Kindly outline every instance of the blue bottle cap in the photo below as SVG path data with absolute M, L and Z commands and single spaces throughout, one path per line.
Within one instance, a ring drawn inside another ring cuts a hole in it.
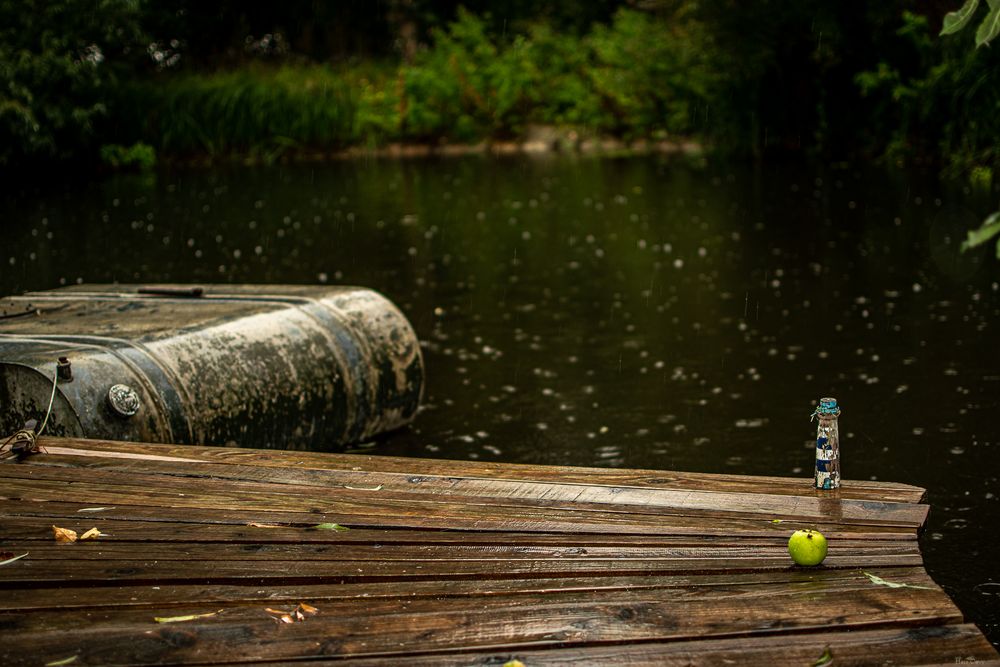
M 819 414 L 836 414 L 840 411 L 835 398 L 821 398 L 819 405 L 816 411 Z

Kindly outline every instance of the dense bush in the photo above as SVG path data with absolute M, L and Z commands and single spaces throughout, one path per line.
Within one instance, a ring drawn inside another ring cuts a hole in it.
M 489 34 L 485 20 L 461 10 L 457 19 L 447 29 L 434 31 L 434 47 L 421 53 L 414 65 L 403 70 L 405 100 L 402 127 L 405 136 L 416 138 L 443 136 L 466 141 L 490 135 L 515 135 L 537 109 L 543 95 L 545 63 L 538 60 L 533 41 L 521 34 L 510 40 L 498 39 Z
M 887 126 L 885 150 L 889 156 L 902 158 L 913 154 L 945 156 L 952 171 L 971 172 L 977 165 L 1000 166 L 1000 53 L 991 48 L 974 48 L 974 31 L 942 40 L 933 35 L 927 17 L 905 12 L 897 35 L 906 40 L 910 49 L 894 58 L 883 59 L 871 70 L 859 73 L 856 78 L 863 95 L 879 101 L 873 119 Z
M 697 24 L 692 23 L 685 26 L 651 19 L 648 15 L 633 11 L 619 10 L 610 26 L 596 26 L 587 42 L 593 57 L 586 70 L 588 86 L 600 100 L 605 115 L 598 127 L 620 134 L 688 133 L 692 131 L 696 107 L 707 103 L 712 77 L 705 67 L 705 61 L 699 46 Z
M 134 56 L 139 34 L 137 4 L 126 0 L 30 0 L 24 1 L 0 0 L 0 166 L 32 161 L 67 159 L 90 153 L 95 154 L 101 135 L 109 121 L 108 98 L 128 59 Z
M 124 146 L 116 144 L 108 144 L 100 147 L 100 159 L 103 164 L 115 170 L 125 170 L 146 171 L 152 169 L 156 162 L 155 150 L 149 144 L 137 143 L 130 146 Z

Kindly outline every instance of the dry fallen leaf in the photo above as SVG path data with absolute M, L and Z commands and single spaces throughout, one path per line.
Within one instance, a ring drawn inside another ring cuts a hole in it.
M 261 523 L 257 522 L 251 522 L 247 524 L 249 527 L 262 528 L 282 528 L 287 527 L 281 525 Z
M 58 543 L 66 544 L 75 542 L 77 539 L 77 534 L 74 530 L 58 527 L 54 525 L 52 526 L 55 538 Z
M 171 617 L 154 617 L 154 620 L 158 623 L 164 623 L 183 622 L 206 618 L 215 616 L 223 611 L 223 608 L 216 611 L 207 613 L 186 615 Z
M 265 608 L 266 612 L 272 615 L 271 617 L 275 620 L 282 623 L 294 623 L 295 621 L 289 613 L 284 611 L 271 608 Z
M 79 540 L 83 540 L 94 539 L 103 535 L 95 526 L 84 533 L 79 537 Z
M 310 605 L 303 603 L 299 603 L 294 609 L 289 612 L 283 610 L 271 608 L 265 608 L 265 611 L 270 614 L 274 620 L 284 623 L 304 622 L 307 618 L 306 614 L 312 615 L 318 613 L 318 609 Z

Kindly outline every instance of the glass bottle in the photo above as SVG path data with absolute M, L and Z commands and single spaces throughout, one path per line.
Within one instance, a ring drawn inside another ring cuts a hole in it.
M 821 398 L 813 414 L 818 420 L 816 442 L 815 482 L 816 489 L 838 489 L 841 484 L 839 447 L 839 434 L 838 417 L 841 411 L 835 398 Z

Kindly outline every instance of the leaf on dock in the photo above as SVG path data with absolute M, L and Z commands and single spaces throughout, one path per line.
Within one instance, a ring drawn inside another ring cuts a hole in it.
M 286 526 L 275 524 L 270 524 L 258 522 L 251 522 L 247 524 L 249 527 L 260 528 L 284 528 L 288 526 Z
M 95 526 L 82 534 L 78 539 L 81 540 L 95 539 L 104 535 Z
M 6 557 L 6 559 L 0 562 L 0 566 L 7 565 L 23 558 L 29 554 L 27 552 L 23 554 L 16 556 L 9 552 L 0 552 L 0 557 Z
M 295 620 L 290 613 L 284 611 L 271 608 L 265 608 L 265 611 L 275 620 L 282 623 L 294 623 Z
M 98 512 L 110 510 L 116 507 L 88 507 L 86 508 L 82 508 L 77 510 L 77 512 Z
M 780 524 L 784 521 L 780 519 L 774 519 L 770 521 L 773 524 Z
M 517 659 L 513 659 L 503 664 L 503 667 L 525 667 L 524 663 Z
M 936 590 L 930 587 L 903 583 L 892 582 L 867 572 L 862 573 L 874 584 L 884 586 L 891 588 L 907 588 L 929 590 Z
M 67 658 L 46 663 L 45 662 L 45 667 L 59 667 L 71 664 L 77 660 L 78 655 L 74 655 Z
M 52 527 L 56 542 L 62 544 L 69 544 L 77 541 L 77 534 L 74 530 L 58 527 L 54 525 Z
M 299 603 L 293 610 L 287 611 L 271 608 L 265 608 L 265 611 L 275 620 L 282 623 L 288 623 L 301 622 L 306 620 L 306 614 L 314 615 L 320 611 L 317 608 L 305 603 Z
M 214 617 L 223 611 L 223 609 L 212 612 L 170 617 L 154 617 L 154 621 L 158 623 L 164 623 L 185 622 L 205 618 Z
M 374 487 L 357 487 L 345 485 L 344 484 L 343 488 L 351 490 L 372 491 L 379 491 L 383 489 L 384 485 L 380 484 Z
M 828 645 L 824 650 L 824 651 L 818 659 L 812 663 L 812 667 L 823 667 L 832 663 L 833 661 L 833 656 L 831 651 Z
M 314 529 L 321 530 L 331 530 L 341 532 L 351 530 L 348 528 L 335 523 L 321 523 L 313 526 Z

